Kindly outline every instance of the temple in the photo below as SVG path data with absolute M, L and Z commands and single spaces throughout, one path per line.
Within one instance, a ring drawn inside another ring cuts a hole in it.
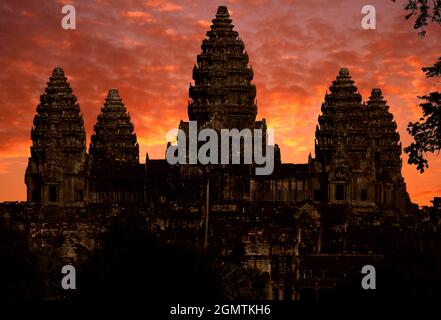
M 190 101 L 188 107 L 188 116 L 190 121 L 198 121 L 198 125 L 203 126 L 208 124 L 222 128 L 236 128 L 240 130 L 244 128 L 253 128 L 262 124 L 255 121 L 257 113 L 257 108 L 255 100 L 256 94 L 256 87 L 251 82 L 253 75 L 252 68 L 248 66 L 249 58 L 244 48 L 244 44 L 237 32 L 233 30 L 233 25 L 226 7 L 219 7 L 211 28 L 207 33 L 208 39 L 203 40 L 201 46 L 202 52 L 197 57 L 197 64 L 193 69 L 193 75 L 194 85 L 190 85 L 189 93 Z
M 89 150 L 89 157 L 87 177 L 88 193 L 88 201 L 96 203 L 109 202 L 126 202 L 141 201 L 143 197 L 143 180 L 142 178 L 143 170 L 139 163 L 139 147 L 133 125 L 117 90 L 115 89 L 110 89 L 100 114 L 97 118 L 97 122 L 94 127 L 95 134 L 91 138 L 91 142 Z
M 25 180 L 27 187 L 27 202 L 39 204 L 43 206 L 47 205 L 63 203 L 63 206 L 75 206 L 81 204 L 84 199 L 85 189 L 86 143 L 86 135 L 79 105 L 61 68 L 55 68 L 44 93 L 40 98 L 40 103 L 37 107 L 37 113 L 34 118 L 34 125 L 31 131 L 32 147 L 28 165 L 25 175 Z
M 381 263 L 384 253 L 378 235 L 392 239 L 397 229 L 419 209 L 410 201 L 401 172 L 401 146 L 396 124 L 379 88 L 373 89 L 370 97 L 364 102 L 347 68 L 341 68 L 324 97 L 315 134 L 315 152 L 302 164 L 281 163 L 281 150 L 275 145 L 275 168 L 270 176 L 256 176 L 253 169 L 254 164 L 220 165 L 169 165 L 165 159 L 146 159 L 145 163 L 139 163 L 139 150 L 134 126 L 117 90 L 110 89 L 94 128 L 89 149 L 86 154 L 85 132 L 79 106 L 61 68 L 55 68 L 40 102 L 31 132 L 32 148 L 25 176 L 28 204 L 36 213 L 35 228 L 66 235 L 61 250 L 66 259 L 76 260 L 82 247 L 93 252 L 108 217 L 120 214 L 129 208 L 146 217 L 146 228 L 159 238 L 173 242 L 184 242 L 218 252 L 226 257 L 234 252 L 237 242 L 243 246 L 241 266 L 257 270 L 266 278 L 266 299 L 303 299 L 310 296 L 319 296 L 335 288 L 346 275 L 360 271 L 362 265 Z M 193 69 L 193 83 L 189 88 L 188 121 L 197 121 L 198 129 L 208 128 L 267 129 L 265 119 L 257 120 L 256 86 L 252 83 L 253 72 L 242 40 L 234 29 L 227 8 L 220 5 Z M 188 133 L 189 122 L 181 120 L 177 126 Z M 38 240 L 49 242 L 50 238 Z

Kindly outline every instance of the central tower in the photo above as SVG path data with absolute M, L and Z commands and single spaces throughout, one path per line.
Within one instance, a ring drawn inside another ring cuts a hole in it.
M 251 84 L 253 77 L 252 68 L 248 66 L 249 58 L 244 48 L 244 44 L 237 31 L 234 30 L 227 7 L 221 6 L 217 9 L 216 18 L 212 20 L 211 30 L 207 32 L 207 39 L 203 39 L 201 47 L 202 51 L 197 57 L 197 64 L 193 69 L 193 75 L 194 85 L 190 85 L 189 92 L 190 101 L 188 107 L 189 121 L 198 121 L 198 125 L 202 126 L 215 118 L 217 122 L 221 122 L 222 128 L 236 128 L 240 130 L 244 128 L 254 128 L 257 111 L 257 107 L 255 102 L 256 92 L 255 85 Z

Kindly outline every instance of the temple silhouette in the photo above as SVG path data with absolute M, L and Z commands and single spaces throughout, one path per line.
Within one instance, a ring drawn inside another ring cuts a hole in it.
M 165 241 L 178 243 L 183 242 L 228 256 L 240 244 L 243 249 L 240 259 L 242 267 L 257 270 L 265 279 L 266 299 L 301 300 L 311 296 L 320 298 L 335 289 L 347 276 L 360 273 L 363 265 L 381 266 L 385 253 L 384 243 L 393 243 L 402 225 L 412 227 L 419 209 L 410 200 L 402 174 L 401 145 L 396 123 L 379 88 L 374 88 L 367 100 L 363 100 L 347 68 L 341 68 L 325 95 L 315 132 L 315 152 L 302 164 L 281 163 L 281 149 L 275 144 L 275 165 L 273 173 L 267 176 L 255 176 L 254 164 L 208 165 L 195 164 L 171 165 L 164 159 L 150 159 L 146 154 L 145 163 L 141 163 L 135 127 L 117 89 L 110 89 L 96 122 L 88 150 L 80 107 L 62 68 L 56 67 L 53 72 L 37 107 L 31 134 L 31 154 L 25 174 L 27 203 L 4 203 L 0 209 L 22 224 L 33 243 L 50 246 L 58 235 L 62 234 L 64 239 L 57 249 L 65 260 L 75 263 L 80 255 L 88 255 L 100 246 L 100 236 L 113 218 L 131 211 L 144 217 L 146 230 Z M 267 129 L 265 119 L 257 120 L 258 110 L 253 74 L 243 41 L 234 29 L 227 8 L 220 5 L 192 71 L 194 83 L 189 87 L 188 121 L 198 121 L 198 129 Z M 176 126 L 188 133 L 189 122 L 181 120 Z

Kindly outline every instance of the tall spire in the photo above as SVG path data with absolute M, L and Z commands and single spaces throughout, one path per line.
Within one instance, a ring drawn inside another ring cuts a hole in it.
M 393 115 L 389 112 L 389 108 L 382 95 L 382 91 L 378 88 L 374 88 L 366 104 L 366 109 L 370 124 L 370 133 L 375 152 L 374 156 L 375 172 L 379 182 L 378 191 L 378 201 L 382 204 L 389 205 L 393 202 L 403 213 L 407 212 L 411 203 L 401 171 L 402 166 L 401 153 L 402 149 L 396 123 L 393 119 Z
M 207 31 L 207 36 L 211 38 L 216 37 L 226 38 L 234 40 L 238 37 L 238 32 L 233 30 L 234 26 L 230 17 L 228 10 L 226 6 L 219 6 L 216 14 L 216 18 L 212 20 L 213 23 L 211 27 L 211 31 Z
M 207 32 L 208 39 L 203 40 L 201 47 L 202 51 L 197 58 L 197 64 L 193 69 L 194 85 L 190 85 L 189 93 L 191 100 L 188 106 L 189 120 L 197 120 L 201 126 L 215 118 L 214 115 L 221 115 L 224 123 L 236 128 L 253 127 L 257 111 L 255 101 L 256 91 L 255 86 L 250 82 L 253 78 L 253 71 L 248 66 L 249 58 L 245 51 L 243 42 L 238 36 L 238 32 L 233 30 L 233 25 L 226 7 L 220 6 L 217 11 L 216 18 L 212 20 L 211 30 Z
M 72 90 L 65 76 L 62 68 L 56 67 L 53 71 L 44 93 L 40 98 L 40 103 L 37 107 L 37 113 L 34 118 L 34 126 L 31 132 L 31 136 L 33 143 L 31 150 L 32 157 L 38 158 L 52 156 L 47 153 L 60 153 L 69 154 L 69 158 L 80 158 L 84 157 L 85 151 L 85 133 L 84 124 L 77 98 L 72 94 Z
M 351 77 L 347 68 L 341 68 L 338 75 L 329 88 L 331 94 L 326 94 L 326 102 L 336 104 L 349 104 L 356 105 L 362 101 L 361 95 L 357 92 L 358 88 L 354 84 L 354 82 Z
M 40 102 L 37 108 L 37 113 L 34 118 L 34 125 L 31 131 L 31 137 L 33 144 L 31 148 L 31 157 L 26 172 L 25 180 L 28 187 L 28 200 L 46 202 L 50 199 L 51 202 L 62 201 L 74 201 L 73 186 L 83 189 L 83 182 L 77 181 L 69 187 L 63 188 L 62 182 L 71 179 L 76 175 L 80 177 L 84 175 L 86 153 L 84 124 L 77 99 L 74 95 L 62 68 L 56 67 L 53 71 L 43 95 L 40 96 Z M 46 183 L 52 183 L 51 197 L 49 197 Z
M 401 150 L 400 137 L 397 131 L 397 124 L 393 119 L 393 115 L 389 112 L 389 108 L 382 95 L 381 89 L 377 88 L 373 88 L 367 104 L 367 109 L 369 118 L 372 124 L 371 129 L 372 136 L 383 138 L 374 140 L 379 153 L 377 158 L 380 162 L 379 164 L 384 170 L 391 171 L 391 170 L 400 172 L 401 168 Z
M 117 89 L 110 89 L 108 95 L 102 108 L 101 113 L 97 118 L 97 122 L 94 127 L 95 133 L 91 138 L 90 153 L 92 167 L 100 167 L 104 168 L 106 164 L 139 164 L 139 147 L 133 125 L 120 96 Z
M 361 102 L 362 98 L 350 75 L 348 68 L 341 68 L 338 75 L 329 88 L 331 93 L 325 94 L 325 100 L 322 106 L 322 115 L 319 116 L 319 126 L 316 131 L 317 144 L 316 149 L 316 155 L 320 156 L 321 151 L 330 151 L 335 152 L 336 148 L 336 143 L 340 141 L 349 147 L 354 148 L 365 148 L 370 142 L 366 139 L 368 131 L 366 114 Z
M 331 94 L 326 94 L 316 132 L 316 157 L 321 164 L 321 170 L 326 173 L 327 181 L 322 187 L 322 192 L 328 195 L 328 200 L 332 202 L 351 201 L 357 206 L 360 201 L 367 205 L 379 205 L 394 206 L 402 212 L 406 212 L 410 201 L 406 191 L 404 180 L 401 174 L 401 147 L 395 123 L 386 103 L 383 98 L 381 90 L 377 88 L 373 89 L 370 97 L 366 104 L 361 103 L 361 97 L 346 68 L 342 68 L 330 87 Z

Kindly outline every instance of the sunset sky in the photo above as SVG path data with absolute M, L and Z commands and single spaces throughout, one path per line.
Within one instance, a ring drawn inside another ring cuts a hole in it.
M 404 20 L 403 0 L 352 0 L 338 1 L 316 0 L 177 1 L 158 0 L 148 1 L 81 1 L 77 0 L 55 1 L 9 1 L 0 2 L 0 179 L 0 201 L 25 200 L 24 174 L 30 152 L 30 132 L 37 104 L 52 71 L 57 66 L 63 67 L 80 105 L 85 122 L 88 142 L 96 119 L 109 88 L 117 87 L 133 121 L 140 146 L 140 159 L 144 163 L 146 151 L 151 158 L 164 158 L 166 131 L 176 127 L 181 119 L 187 119 L 188 88 L 200 45 L 219 5 L 227 5 L 236 29 L 242 37 L 254 71 L 254 82 L 257 88 L 258 118 L 266 118 L 269 126 L 275 129 L 275 139 L 281 148 L 283 162 L 306 163 L 309 152 L 314 153 L 314 132 L 324 94 L 342 66 L 348 67 L 365 101 L 373 87 L 380 87 L 397 122 L 403 146 L 407 146 L 411 140 L 406 131 L 407 122 L 420 118 L 417 96 L 440 89 L 440 80 L 426 79 L 420 67 L 433 65 L 441 54 L 441 26 L 429 27 L 426 38 L 419 38 L 410 21 Z M 412 201 L 425 206 L 435 196 L 441 196 L 441 156 L 429 156 L 429 170 L 421 176 L 414 167 L 407 165 L 407 155 L 403 155 L 403 172 Z M 361 8 L 367 4 L 375 5 L 377 13 L 377 30 L 361 29 Z M 77 10 L 76 30 L 63 30 L 61 26 L 63 4 L 72 4 Z

